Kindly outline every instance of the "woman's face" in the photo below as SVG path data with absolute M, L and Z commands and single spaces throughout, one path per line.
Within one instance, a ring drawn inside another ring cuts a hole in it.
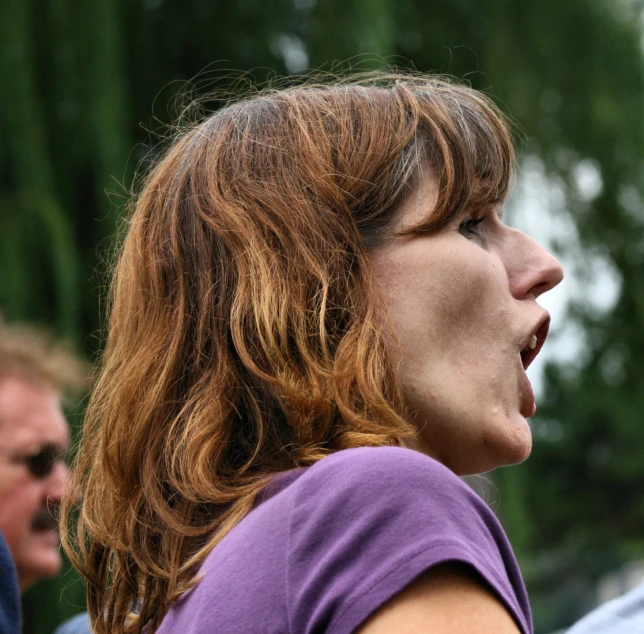
M 394 335 L 391 339 L 391 353 L 399 374 L 410 419 L 419 430 L 420 449 L 433 456 L 458 474 L 477 473 L 524 460 L 531 451 L 531 433 L 526 419 L 535 414 L 535 400 L 525 370 L 542 345 L 547 334 L 549 315 L 537 302 L 537 298 L 560 282 L 563 276 L 561 267 L 555 258 L 524 234 L 502 224 L 496 209 L 486 209 L 468 217 L 460 217 L 436 234 L 398 237 L 372 252 L 374 270 L 381 287 Z M 427 179 L 402 207 L 394 223 L 396 229 L 415 224 L 425 218 L 435 204 L 436 193 L 433 181 Z

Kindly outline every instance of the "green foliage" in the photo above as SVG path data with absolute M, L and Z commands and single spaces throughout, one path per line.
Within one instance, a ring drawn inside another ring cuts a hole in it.
M 102 0 L 95 2 L 28 0 L 4 0 L 0 5 L 0 75 L 4 93 L 0 106 L 0 308 L 9 318 L 49 323 L 93 353 L 99 345 L 99 297 L 103 292 L 103 259 L 139 162 L 149 156 L 155 142 L 146 130 L 161 130 L 172 119 L 172 102 L 187 80 L 210 65 L 197 81 L 197 89 L 226 68 L 251 69 L 260 81 L 273 70 L 280 73 L 359 56 L 353 64 L 377 65 L 376 55 L 391 56 L 395 63 L 467 77 L 475 87 L 490 91 L 525 130 L 524 152 L 539 157 L 549 175 L 564 185 L 567 207 L 588 250 L 601 248 L 623 278 L 620 301 L 608 315 L 597 315 L 581 304 L 573 316 L 585 329 L 588 346 L 580 369 L 550 367 L 532 458 L 520 469 L 499 472 L 500 511 L 528 575 L 538 631 L 561 626 L 574 619 L 595 579 L 609 567 L 644 553 L 644 504 L 636 494 L 644 473 L 644 428 L 640 420 L 643 407 L 644 364 L 638 351 L 644 347 L 644 238 L 641 202 L 643 185 L 644 76 L 636 5 L 625 0 L 542 0 L 538 2 L 455 0 L 268 0 L 184 0 Z M 72 576 L 37 587 L 25 598 L 26 632 L 50 632 L 55 624 L 79 608 L 78 583 L 60 596 Z M 590 202 L 578 191 L 574 172 L 580 160 L 591 160 L 604 183 L 600 195 Z M 550 428 L 562 430 L 556 438 L 542 432 Z

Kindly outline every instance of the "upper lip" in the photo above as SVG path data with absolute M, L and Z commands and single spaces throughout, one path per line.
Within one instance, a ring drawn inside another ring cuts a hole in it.
M 550 315 L 546 312 L 531 331 L 520 352 L 522 362 L 524 370 L 528 368 L 529 366 L 539 353 L 547 337 L 550 323 Z M 529 348 L 529 344 L 534 335 L 537 339 L 537 343 L 534 349 Z
M 58 528 L 58 523 L 59 509 L 58 505 L 48 504 L 37 511 L 32 519 L 32 530 L 54 530 Z

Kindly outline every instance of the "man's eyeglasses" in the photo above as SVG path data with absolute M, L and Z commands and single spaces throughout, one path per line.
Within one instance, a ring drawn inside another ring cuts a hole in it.
M 65 451 L 61 452 L 60 447 L 50 444 L 45 444 L 35 451 L 31 453 L 10 453 L 0 449 L 4 455 L 7 455 L 11 463 L 16 464 L 23 463 L 27 468 L 30 474 L 37 479 L 43 479 L 49 476 L 53 471 L 57 461 L 61 461 L 66 462 L 66 456 Z

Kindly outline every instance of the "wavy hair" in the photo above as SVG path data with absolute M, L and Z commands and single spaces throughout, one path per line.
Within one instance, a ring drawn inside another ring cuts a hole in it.
M 313 464 L 332 452 L 352 447 L 390 445 L 415 433 L 405 414 L 398 382 L 386 349 L 380 296 L 371 276 L 369 253 L 389 237 L 392 217 L 426 170 L 435 179 L 440 196 L 425 220 L 406 233 L 437 231 L 470 207 L 497 204 L 506 196 L 515 160 L 507 123 L 487 96 L 438 76 L 378 73 L 325 82 L 315 79 L 282 89 L 268 88 L 230 104 L 182 131 L 145 179 L 133 205 L 111 285 L 107 345 L 88 410 L 70 489 L 64 503 L 64 544 L 73 561 L 87 579 L 88 607 L 96 634 L 154 632 L 173 601 L 198 581 L 198 568 L 210 550 L 253 508 L 257 495 L 275 473 Z M 83 495 L 77 522 L 71 513 L 79 489 Z

